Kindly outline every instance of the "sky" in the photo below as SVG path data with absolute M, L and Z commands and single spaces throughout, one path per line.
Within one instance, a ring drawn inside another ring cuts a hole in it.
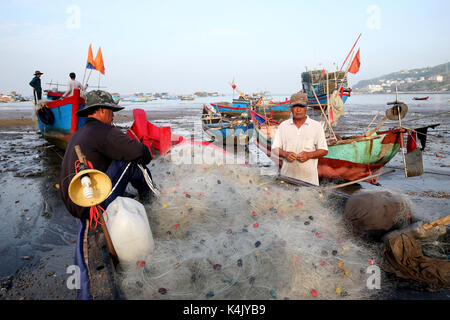
M 105 86 L 107 91 L 128 94 L 135 92 L 166 92 L 187 94 L 197 91 L 216 91 L 226 94 L 233 93 L 229 83 L 234 79 L 239 89 L 248 93 L 266 89 L 273 94 L 290 94 L 301 89 L 301 73 L 306 70 L 327 68 L 330 72 L 341 66 L 359 34 L 363 34 L 355 49 L 360 48 L 361 66 L 358 73 L 349 75 L 349 84 L 396 71 L 437 65 L 450 61 L 449 20 L 450 1 L 444 0 L 328 1 L 324 0 L 304 1 L 297 0 L 183 1 L 99 1 L 87 1 L 79 0 L 61 1 L 1 0 L 0 8 L 0 92 L 5 93 L 15 90 L 25 95 L 32 95 L 32 89 L 28 84 L 36 70 L 43 72 L 42 83 L 54 82 L 67 83 L 69 72 L 75 72 L 79 81 L 83 80 L 89 44 L 92 44 L 94 57 L 101 46 L 106 74 L 99 76 L 99 71 L 93 71 L 89 79 L 89 86 Z

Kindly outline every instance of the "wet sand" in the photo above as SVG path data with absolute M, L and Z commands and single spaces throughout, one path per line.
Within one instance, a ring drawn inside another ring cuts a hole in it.
M 33 299 L 46 300 L 60 299 L 71 300 L 76 298 L 76 290 L 69 290 L 66 285 L 67 277 L 66 268 L 74 263 L 75 244 L 79 225 L 78 221 L 69 214 L 61 200 L 58 187 L 60 165 L 64 152 L 51 145 L 40 136 L 37 123 L 32 119 L 30 111 L 0 111 L 0 182 L 1 186 L 0 195 L 1 218 L 0 223 L 0 299 L 23 300 Z M 168 121 L 184 118 L 188 116 L 200 117 L 199 109 L 188 112 L 152 112 L 153 120 Z M 132 111 L 124 110 L 113 119 L 118 127 L 125 127 L 133 120 Z
M 68 275 L 65 268 L 73 264 L 78 221 L 67 212 L 61 200 L 57 186 L 63 152 L 47 143 L 41 136 L 29 110 L 0 110 L 0 181 L 1 185 L 0 194 L 1 219 L 0 226 L 0 299 L 75 299 L 75 291 L 67 289 L 66 282 Z M 450 115 L 434 115 L 450 110 L 448 104 L 426 109 L 430 104 L 408 104 L 410 111 L 408 118 L 419 118 L 419 120 L 408 122 L 406 118 L 404 124 L 415 128 L 425 124 L 442 123 L 436 130 L 431 130 L 424 153 L 424 162 L 425 172 L 422 176 L 404 179 L 402 156 L 398 153 L 388 166 L 398 168 L 395 172 L 381 177 L 378 182 L 383 186 L 407 194 L 414 203 L 413 215 L 419 219 L 431 220 L 448 214 L 450 206 L 450 170 L 448 142 L 450 138 Z M 149 119 L 159 125 L 171 125 L 175 133 L 186 136 L 192 129 L 194 121 L 198 122 L 201 112 L 200 103 L 185 109 L 151 110 L 147 112 Z M 362 133 L 378 109 L 357 103 L 359 96 L 346 104 L 346 115 L 342 120 L 342 134 Z M 131 110 L 124 110 L 117 114 L 114 121 L 119 126 L 128 127 L 133 119 Z M 420 297 L 422 293 L 405 290 L 403 298 L 410 299 Z M 425 297 L 427 298 L 448 299 L 450 295 L 446 292 Z M 382 129 L 397 125 L 391 122 L 385 124 Z M 363 187 L 369 189 L 378 187 L 362 183 Z M 251 152 L 259 152 L 252 143 L 250 147 Z M 383 113 L 374 123 L 373 127 L 381 120 Z M 377 98 L 385 105 L 385 99 Z M 372 105 L 379 105 L 377 100 Z M 353 102 L 355 107 L 351 108 Z

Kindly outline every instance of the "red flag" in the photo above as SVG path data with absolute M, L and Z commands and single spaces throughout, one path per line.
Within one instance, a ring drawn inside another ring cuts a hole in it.
M 410 130 L 408 131 L 407 146 L 407 153 L 409 153 L 416 149 L 417 147 L 416 136 L 416 132 L 412 130 Z
M 355 74 L 359 71 L 360 65 L 360 50 L 359 48 L 348 71 L 349 72 Z
M 234 80 L 234 76 L 233 79 L 231 83 L 230 84 L 233 90 L 236 89 L 237 85 L 236 87 Z
M 99 49 L 96 56 L 94 63 L 95 67 L 95 69 L 102 73 L 103 75 L 105 74 L 105 70 L 102 55 L 100 47 Z
M 322 72 L 321 76 L 322 78 L 325 74 L 325 69 L 323 69 Z

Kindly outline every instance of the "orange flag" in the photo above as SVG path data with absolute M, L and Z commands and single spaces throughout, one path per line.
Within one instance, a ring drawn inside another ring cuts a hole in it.
M 103 74 L 104 76 L 105 72 L 105 69 L 102 56 L 101 49 L 100 47 L 95 58 L 94 65 L 96 70 L 97 70 Z
M 348 71 L 349 72 L 355 74 L 359 71 L 360 65 L 360 49 L 358 49 L 357 54 L 356 54 L 354 59 Z
M 95 63 L 93 57 L 91 44 L 90 43 L 89 48 L 87 62 L 86 68 L 89 69 L 96 69 L 95 67 Z

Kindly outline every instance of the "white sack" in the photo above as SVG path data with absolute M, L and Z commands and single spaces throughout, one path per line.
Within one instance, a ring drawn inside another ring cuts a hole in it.
M 121 263 L 135 263 L 146 258 L 154 250 L 154 243 L 150 227 L 145 209 L 143 205 L 137 201 L 133 199 L 125 197 L 118 197 L 105 209 L 108 215 L 107 228 L 117 254 Z M 105 222 L 106 218 L 104 214 Z

